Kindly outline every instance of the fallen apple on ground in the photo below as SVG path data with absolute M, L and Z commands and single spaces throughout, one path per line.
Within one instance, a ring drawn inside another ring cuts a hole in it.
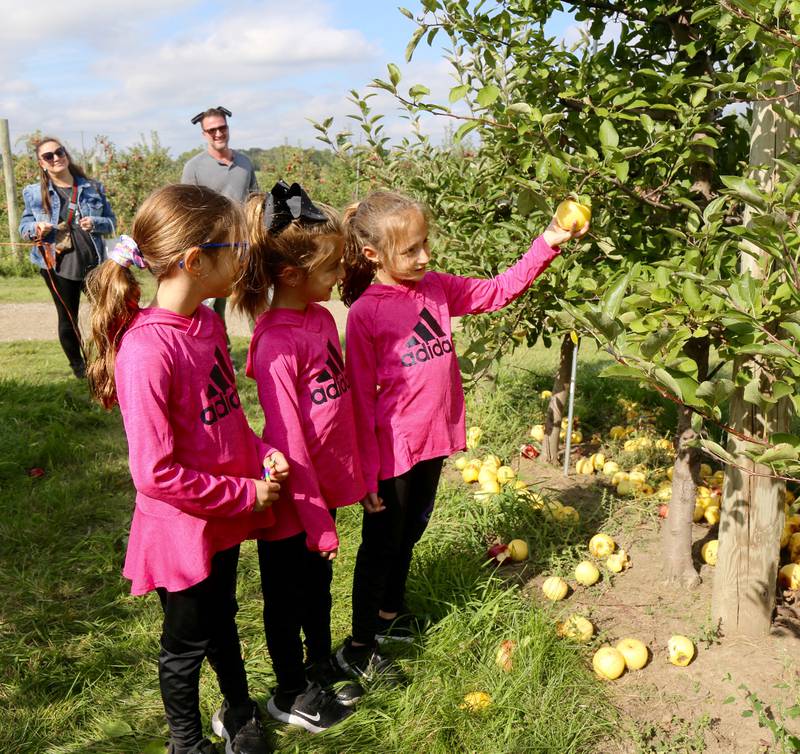
M 495 660 L 497 665 L 505 672 L 509 672 L 512 670 L 513 666 L 512 656 L 516 647 L 516 642 L 509 640 L 503 640 L 497 650 Z
M 633 638 L 624 638 L 616 645 L 616 649 L 623 655 L 627 669 L 634 671 L 643 668 L 647 663 L 649 655 L 648 649 L 644 643 L 637 639 Z
M 476 448 L 479 445 L 483 435 L 483 431 L 480 427 L 474 426 L 468 429 L 466 442 L 467 448 L 472 449 Z
M 481 711 L 491 705 L 492 699 L 488 693 L 481 691 L 475 691 L 465 694 L 463 703 L 459 705 L 459 709 L 465 709 L 471 712 L 476 712 Z
M 546 598 L 554 602 L 563 600 L 567 595 L 569 587 L 565 581 L 559 577 L 555 576 L 546 578 L 542 585 L 542 592 Z
M 606 561 L 606 567 L 613 573 L 619 573 L 630 567 L 630 559 L 624 549 L 621 549 L 608 557 Z
M 501 564 L 505 561 L 510 558 L 509 546 L 503 543 L 499 543 L 492 546 L 488 549 L 487 556 L 490 561 L 493 561 L 498 564 Z
M 778 575 L 778 582 L 781 588 L 785 590 L 796 590 L 800 589 L 800 564 L 794 563 L 790 563 L 780 568 Z
M 571 639 L 579 643 L 585 643 L 589 642 L 594 634 L 594 625 L 586 618 L 578 614 L 573 614 L 563 621 L 557 623 L 556 629 L 558 636 Z
M 595 584 L 600 578 L 600 573 L 595 564 L 589 561 L 582 561 L 575 567 L 575 577 L 577 582 L 585 586 L 590 586 Z
M 718 546 L 718 539 L 713 539 L 704 544 L 701 549 L 701 556 L 705 563 L 712 566 L 715 566 L 717 562 Z
M 668 657 L 670 662 L 675 666 L 684 667 L 688 665 L 692 660 L 695 654 L 695 648 L 691 640 L 685 636 L 681 635 L 673 635 L 668 642 Z
M 603 533 L 598 533 L 591 538 L 588 545 L 590 553 L 597 558 L 602 558 L 607 556 L 614 552 L 616 545 L 612 537 Z
M 625 670 L 626 665 L 624 657 L 618 650 L 610 646 L 606 646 L 597 650 L 593 657 L 592 663 L 594 671 L 601 679 L 608 680 L 614 680 L 620 677 Z
M 528 545 L 524 540 L 518 539 L 513 539 L 508 545 L 508 550 L 511 561 L 520 562 L 527 559 L 529 554 Z

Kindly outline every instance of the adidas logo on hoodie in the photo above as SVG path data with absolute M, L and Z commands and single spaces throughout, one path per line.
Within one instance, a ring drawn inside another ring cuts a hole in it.
M 317 375 L 315 382 L 319 385 L 311 390 L 311 399 L 314 404 L 321 405 L 330 400 L 336 400 L 346 393 L 350 388 L 350 384 L 344 373 L 344 364 L 341 356 L 333 343 L 328 339 L 327 349 L 328 355 L 326 362 L 326 367 Z
M 420 313 L 420 320 L 413 329 L 414 334 L 406 343 L 406 347 L 411 349 L 401 355 L 401 366 L 410 367 L 453 352 L 452 340 L 446 336 L 441 326 L 427 309 L 423 308 Z
M 203 423 L 210 426 L 214 424 L 241 406 L 240 400 L 235 387 L 235 377 L 219 347 L 215 351 L 215 364 L 211 370 L 209 383 L 206 389 L 206 396 L 211 403 L 201 411 L 200 418 Z

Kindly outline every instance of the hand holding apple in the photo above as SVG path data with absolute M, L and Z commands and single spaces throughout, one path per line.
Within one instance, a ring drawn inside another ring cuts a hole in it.
M 551 246 L 559 246 L 575 238 L 580 238 L 588 232 L 591 213 L 591 208 L 569 199 L 562 202 L 557 209 L 555 214 L 543 235 L 545 241 Z

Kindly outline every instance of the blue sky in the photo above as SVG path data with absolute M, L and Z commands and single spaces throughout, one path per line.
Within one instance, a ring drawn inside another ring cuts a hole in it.
M 188 122 L 196 112 L 220 103 L 232 110 L 231 146 L 270 146 L 285 143 L 313 146 L 315 133 L 306 118 L 320 120 L 332 114 L 343 127 L 352 106 L 346 101 L 350 88 L 364 92 L 372 78 L 385 76 L 388 61 L 402 66 L 405 82 L 426 84 L 435 94 L 445 94 L 454 83 L 441 50 L 420 45 L 410 65 L 403 63 L 404 50 L 415 25 L 398 11 L 396 2 L 381 0 L 295 0 L 289 3 L 270 0 L 227 0 L 223 3 L 200 0 L 75 0 L 66 3 L 53 0 L 19 1 L 4 7 L 0 46 L 0 117 L 9 118 L 15 149 L 21 149 L 20 138 L 37 129 L 64 139 L 76 151 L 92 145 L 96 134 L 104 134 L 119 146 L 128 146 L 155 131 L 174 155 L 201 144 L 199 129 Z M 549 34 L 570 36 L 575 23 L 563 13 L 548 26 Z M 409 124 L 398 117 L 389 117 L 386 128 L 394 138 L 406 134 Z M 387 94 L 375 99 L 376 109 L 391 116 L 396 109 Z M 405 0 L 405 6 L 417 14 L 422 9 L 418 0 Z M 444 130 L 445 123 L 432 123 L 428 128 Z

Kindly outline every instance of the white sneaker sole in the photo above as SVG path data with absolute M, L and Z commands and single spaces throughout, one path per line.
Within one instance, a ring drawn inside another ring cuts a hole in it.
M 285 712 L 279 709 L 271 697 L 267 703 L 267 710 L 271 717 L 281 722 L 300 727 L 311 733 L 316 733 L 323 732 L 326 728 L 318 726 L 303 716 Z
M 388 635 L 376 634 L 375 638 L 378 644 L 382 645 L 394 643 L 398 643 L 411 644 L 416 640 L 411 636 L 405 637 L 399 637 Z
M 225 754 L 235 754 L 231 744 L 231 740 L 219 714 L 219 709 L 212 715 L 211 727 L 214 734 L 223 739 L 225 743 Z

